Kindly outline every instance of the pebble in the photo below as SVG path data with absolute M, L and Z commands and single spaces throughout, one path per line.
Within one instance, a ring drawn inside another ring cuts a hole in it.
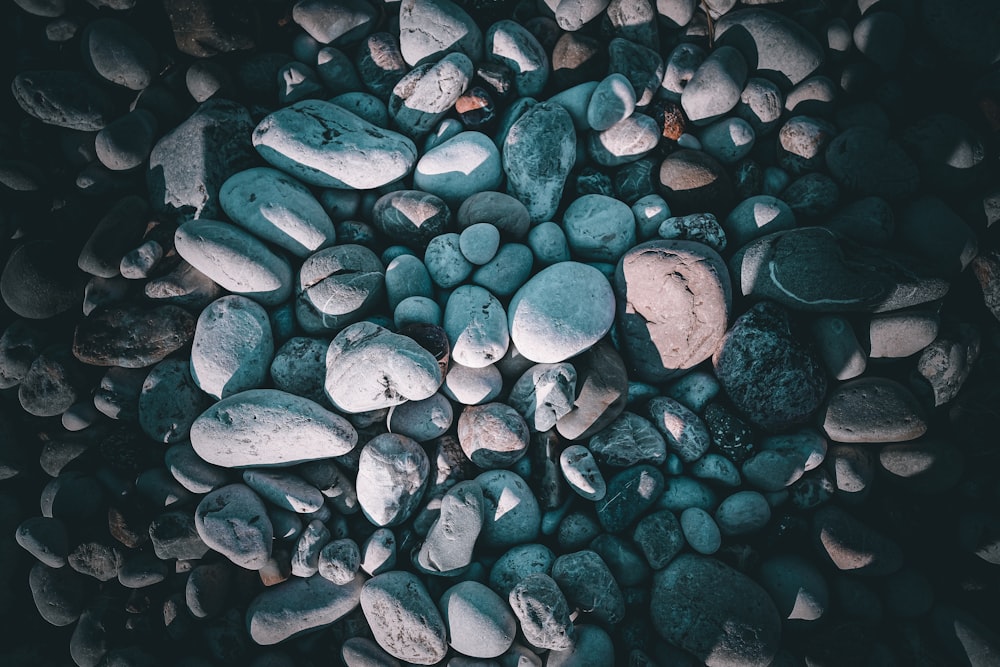
M 670 510 L 662 509 L 647 515 L 640 520 L 633 531 L 633 540 L 653 570 L 659 570 L 666 566 L 673 558 L 679 554 L 685 545 L 685 537 L 677 517 Z
M 358 577 L 345 584 L 338 585 L 318 575 L 306 578 L 294 578 L 280 584 L 266 588 L 251 601 L 246 611 L 245 622 L 250 637 L 255 643 L 265 646 L 277 644 L 297 635 L 329 626 L 357 608 L 363 593 L 363 581 Z
M 471 263 L 478 266 L 486 264 L 494 258 L 500 246 L 500 233 L 496 226 L 490 223 L 475 223 L 465 228 L 459 236 L 459 246 L 463 256 Z
M 560 469 L 569 487 L 583 498 L 594 501 L 602 500 L 606 493 L 606 483 L 594 457 L 586 447 L 579 444 L 575 444 L 568 447 L 560 453 Z
M 694 73 L 684 86 L 679 100 L 688 120 L 698 125 L 703 125 L 719 118 L 734 108 L 739 101 L 747 78 L 747 62 L 738 50 L 730 46 L 721 46 L 712 51 L 698 66 Z
M 442 384 L 442 372 L 434 356 L 411 339 L 368 322 L 361 322 L 349 326 L 339 333 L 331 343 L 327 356 L 326 393 L 335 406 L 344 412 L 357 413 L 390 407 L 408 400 L 420 400 L 431 397 Z
M 728 242 L 726 234 L 713 214 L 709 213 L 693 214 L 685 216 L 671 217 L 664 219 L 657 229 L 657 235 L 663 240 L 675 240 L 692 241 L 706 245 L 718 252 L 724 250 Z
M 331 539 L 331 532 L 321 519 L 312 519 L 301 531 L 295 541 L 290 558 L 290 574 L 296 577 L 307 578 L 317 575 L 321 550 Z
M 832 391 L 819 419 L 825 434 L 834 442 L 859 443 L 899 442 L 917 439 L 926 432 L 927 426 L 921 406 L 911 392 L 903 385 L 891 379 L 876 377 L 862 377 L 839 385 Z
M 48 319 L 75 307 L 80 303 L 85 284 L 85 275 L 73 268 L 66 272 L 65 267 L 74 265 L 72 261 L 61 261 L 68 250 L 54 241 L 34 240 L 18 246 L 12 251 L 7 259 L 0 277 L 0 293 L 6 306 L 18 316 L 33 320 Z
M 333 243 L 336 237 L 333 225 L 320 204 L 304 185 L 283 173 L 269 167 L 257 167 L 236 173 L 223 183 L 219 194 L 220 206 L 234 222 L 261 239 L 276 244 L 301 258 Z
M 556 364 L 537 364 L 528 369 L 515 383 L 510 392 L 507 401 L 525 420 L 534 432 L 544 432 L 553 428 L 560 419 L 572 410 L 577 380 L 576 371 L 571 364 L 563 362 Z
M 424 492 L 429 476 L 429 461 L 427 455 L 417 442 L 403 435 L 386 433 L 375 437 L 366 444 L 361 451 L 356 485 L 359 504 L 363 513 L 375 526 L 382 527 L 399 525 L 415 512 Z
M 287 260 L 271 251 L 264 243 L 237 227 L 225 222 L 205 219 L 182 224 L 175 232 L 174 241 L 178 254 L 193 266 L 226 290 L 251 298 L 266 306 L 273 306 L 287 300 L 291 294 L 291 268 Z
M 481 368 L 495 363 L 506 353 L 510 340 L 507 317 L 502 304 L 486 289 L 473 285 L 462 285 L 455 289 L 448 298 L 443 323 L 451 345 L 452 357 L 456 362 L 470 368 Z
M 710 665 L 753 665 L 762 667 L 770 665 L 779 648 L 782 631 L 780 617 L 771 598 L 761 586 L 744 574 L 711 557 L 692 554 L 681 554 L 663 570 L 655 575 L 651 595 L 651 620 L 658 633 L 666 640 L 692 654 L 698 659 Z
M 827 505 L 814 512 L 811 523 L 811 537 L 817 552 L 840 571 L 870 576 L 884 576 L 899 570 L 903 562 L 902 550 L 895 542 L 855 518 L 844 510 L 832 505 Z
M 597 515 L 602 527 L 608 532 L 615 533 L 626 530 L 657 501 L 664 488 L 664 477 L 659 470 L 648 464 L 639 464 L 625 469 L 611 477 L 607 482 L 607 491 L 604 499 L 596 505 Z
M 517 622 L 508 603 L 483 584 L 475 581 L 463 581 L 449 588 L 441 595 L 438 604 L 448 632 L 449 643 L 455 651 L 472 658 L 494 658 L 502 655 L 512 646 L 517 630 Z
M 501 150 L 503 169 L 507 177 L 507 192 L 525 205 L 532 223 L 551 220 L 558 207 L 566 180 L 575 162 L 576 142 L 574 127 L 570 115 L 560 105 L 549 102 L 537 104 L 526 110 L 511 126 L 504 139 Z
M 831 608 L 831 598 L 827 582 L 822 573 L 806 559 L 800 556 L 788 554 L 780 554 L 767 559 L 761 564 L 760 575 L 760 583 L 773 599 L 783 621 L 789 622 L 788 627 L 798 627 L 821 620 Z
M 18 544 L 41 563 L 50 568 L 60 568 L 65 566 L 70 552 L 68 531 L 64 522 L 59 519 L 39 516 L 26 519 L 18 525 L 15 535 L 15 539 Z
M 337 331 L 367 315 L 385 294 L 385 268 L 374 252 L 363 246 L 351 243 L 323 249 L 311 255 L 301 264 L 296 285 L 295 313 L 297 322 L 307 333 L 316 334 Z
M 429 2 L 419 2 L 408 0 L 401 4 L 399 12 L 399 34 L 400 50 L 406 63 L 412 67 L 428 62 L 438 60 L 446 54 L 455 52 L 462 53 L 478 63 L 483 54 L 483 33 L 471 17 L 460 7 L 449 0 L 433 0 Z
M 193 337 L 195 326 L 194 318 L 185 310 L 173 305 L 153 306 L 113 306 L 97 310 L 77 324 L 73 340 L 73 355 L 83 363 L 99 366 L 119 366 L 127 368 L 142 368 L 154 365 L 172 353 L 186 346 Z
M 929 385 L 935 407 L 948 403 L 958 395 L 979 356 L 981 341 L 979 333 L 969 326 L 960 325 L 956 331 L 942 333 L 922 351 L 917 362 L 917 372 L 922 381 Z
M 263 385 L 274 353 L 273 335 L 267 312 L 253 300 L 232 294 L 212 302 L 201 313 L 196 324 L 191 353 L 191 377 L 200 389 L 218 400 Z
M 354 427 L 342 417 L 305 398 L 274 389 L 253 389 L 233 395 L 214 404 L 199 416 L 191 427 L 190 441 L 198 455 L 209 463 L 227 468 L 258 466 L 281 466 L 346 454 L 356 447 L 358 437 Z
M 517 291 L 530 277 L 533 266 L 533 256 L 529 247 L 519 243 L 506 243 L 501 245 L 497 253 L 489 262 L 474 270 L 471 277 L 472 282 L 488 290 L 498 297 L 505 298 L 509 297 Z
M 744 535 L 756 532 L 766 526 L 771 517 L 770 507 L 765 497 L 756 491 L 739 491 L 723 499 L 716 510 L 714 518 L 723 536 L 735 536 Z
M 758 136 L 765 136 L 776 127 L 783 113 L 785 104 L 785 98 L 780 89 L 776 84 L 768 79 L 759 77 L 750 77 L 740 95 L 740 99 L 735 108 L 736 115 L 747 122 Z
M 492 139 L 480 131 L 461 132 L 426 151 L 416 163 L 413 175 L 414 187 L 438 196 L 451 206 L 456 207 L 469 197 L 479 192 L 496 190 L 501 184 L 503 175 L 500 154 Z
M 85 578 L 68 568 L 52 568 L 40 562 L 32 566 L 28 575 L 28 585 L 38 613 L 49 624 L 59 627 L 71 625 L 78 619 L 85 609 L 87 588 Z
M 606 427 L 589 438 L 587 447 L 599 463 L 616 467 L 627 467 L 640 463 L 661 464 L 667 459 L 667 443 L 651 422 L 636 414 L 628 411 L 624 411 Z
M 737 319 L 713 355 L 713 365 L 720 383 L 734 404 L 756 425 L 774 431 L 803 423 L 818 409 L 826 394 L 826 377 L 812 351 L 793 337 L 788 313 L 781 307 L 770 302 L 762 302 Z
M 196 527 L 195 517 L 188 511 L 170 511 L 159 515 L 150 522 L 148 530 L 149 538 L 156 556 L 162 560 L 178 559 L 183 560 L 199 559 L 205 556 L 211 549 L 201 538 Z
M 434 62 L 429 62 L 416 66 L 402 77 L 394 87 L 388 101 L 389 116 L 405 135 L 414 139 L 422 138 L 439 122 L 468 87 L 474 71 L 472 62 L 464 53 L 452 52 Z
M 441 661 L 448 651 L 447 636 L 447 627 L 428 592 L 416 575 L 400 570 L 378 574 L 362 585 L 360 601 L 362 611 L 378 645 L 395 658 L 412 663 L 430 665 Z
M 385 194 L 376 201 L 371 215 L 375 226 L 380 232 L 402 244 L 414 248 L 424 248 L 437 235 L 446 232 L 451 219 L 451 210 L 441 197 L 419 190 L 398 190 Z
M 770 9 L 753 7 L 727 13 L 715 23 L 715 38 L 720 46 L 730 45 L 740 50 L 750 68 L 784 88 L 796 85 L 817 70 L 824 62 L 823 49 L 806 28 L 784 15 Z
M 515 89 L 519 97 L 533 97 L 539 95 L 544 89 L 548 80 L 550 68 L 546 51 L 531 32 L 515 21 L 505 19 L 492 23 L 485 35 L 485 56 L 488 61 L 505 65 L 512 71 Z
M 451 362 L 450 366 L 441 391 L 452 400 L 467 406 L 481 405 L 492 401 L 499 396 L 502 390 L 503 378 L 494 364 L 481 368 L 469 368 L 455 362 Z
M 150 84 L 157 73 L 158 57 L 153 47 L 146 39 L 127 24 L 114 18 L 104 18 L 88 23 L 81 36 L 81 45 L 85 64 L 90 71 L 107 81 L 134 91 L 142 90 Z
M 336 584 L 343 586 L 355 580 L 360 566 L 360 551 L 356 542 L 352 539 L 344 538 L 331 541 L 322 548 L 319 555 L 318 572 L 322 577 Z
M 78 73 L 60 70 L 21 71 L 14 78 L 11 85 L 11 93 L 18 105 L 30 116 L 48 125 L 83 131 L 98 131 L 107 126 L 116 115 L 116 106 L 102 88 L 90 78 L 81 77 Z
M 507 467 L 512 465 L 526 454 L 529 442 L 529 432 L 527 424 L 515 408 L 503 403 L 491 402 L 466 407 L 459 417 L 457 435 L 463 451 L 468 459 L 480 468 L 487 469 Z
M 699 554 L 708 555 L 716 553 L 721 546 L 722 540 L 720 529 L 711 515 L 704 508 L 691 506 L 684 509 L 680 516 L 680 526 L 684 538 L 689 546 Z
M 569 603 L 555 580 L 546 573 L 536 572 L 524 576 L 510 591 L 508 601 L 519 622 L 520 628 L 526 639 L 532 647 L 556 651 L 572 648 L 576 639 L 576 628 L 570 617 Z
M 521 240 L 527 235 L 531 224 L 528 211 L 523 203 L 508 194 L 487 191 L 474 194 L 463 201 L 456 213 L 456 219 L 459 229 L 464 229 L 478 223 L 488 223 L 494 225 L 501 233 L 501 239 Z
M 570 204 L 563 215 L 562 227 L 571 252 L 576 258 L 586 261 L 615 262 L 636 243 L 635 220 L 630 208 L 622 202 L 607 196 L 598 194 L 589 194 L 578 198 Z
M 590 129 L 600 132 L 608 129 L 629 117 L 635 109 L 636 103 L 635 93 L 629 80 L 623 74 L 615 73 L 609 75 L 599 82 L 590 97 L 586 112 L 587 123 Z
M 263 119 L 253 131 L 253 147 L 270 165 L 294 176 L 308 184 L 330 188 L 363 190 L 376 188 L 398 180 L 412 171 L 417 159 L 417 150 L 412 141 L 400 133 L 380 128 L 338 105 L 317 100 L 303 100 L 274 112 Z
M 214 490 L 202 498 L 194 513 L 195 526 L 199 537 L 208 547 L 224 556 L 238 566 L 251 570 L 260 570 L 271 557 L 273 530 L 264 505 L 259 496 L 243 484 L 231 484 Z
M 918 353 L 932 343 L 937 336 L 939 325 L 938 313 L 918 310 L 907 310 L 875 315 L 869 321 L 868 329 L 869 359 L 886 358 L 904 358 Z
M 735 488 L 741 485 L 741 477 L 738 469 L 731 459 L 715 452 L 709 452 L 693 463 L 690 468 L 690 472 L 694 477 L 716 483 L 729 488 Z
M 704 361 L 718 345 L 727 327 L 732 290 L 721 257 L 708 246 L 691 241 L 650 241 L 634 247 L 623 256 L 615 272 L 615 289 L 619 298 L 618 331 L 629 367 L 640 379 L 656 383 L 667 379 Z M 670 281 L 657 280 L 656 276 L 664 276 Z
M 146 173 L 146 181 L 152 210 L 182 219 L 201 218 L 217 218 L 223 213 L 219 201 L 219 191 L 223 183 L 234 173 L 255 166 L 250 134 L 253 129 L 253 121 L 249 112 L 244 106 L 232 101 L 213 98 L 200 105 L 195 113 L 161 137 L 150 152 Z
M 675 215 L 694 213 L 711 212 L 719 216 L 728 211 L 735 196 L 734 185 L 726 169 L 714 158 L 702 151 L 684 148 L 671 153 L 661 163 L 655 180 L 658 193 L 663 197 Z
M 484 505 L 484 521 L 478 544 L 481 548 L 495 550 L 532 542 L 538 537 L 541 523 L 541 512 L 537 500 L 528 485 L 522 477 L 512 471 L 500 469 L 483 472 L 474 479 L 483 489 Z
M 219 615 L 223 610 L 232 585 L 232 571 L 224 561 L 196 566 L 189 574 L 185 587 L 185 601 L 188 609 L 195 618 L 201 619 Z
M 642 113 L 635 113 L 607 129 L 599 132 L 593 132 L 588 136 L 587 143 L 588 154 L 595 163 L 604 167 L 619 167 L 636 161 L 648 155 L 658 145 L 661 135 L 661 130 L 654 118 Z
M 484 513 L 484 500 L 481 488 L 475 481 L 460 481 L 450 488 L 441 500 L 439 517 L 432 524 L 418 553 L 415 557 L 415 564 L 425 572 L 447 576 L 462 574 L 472 562 L 475 544 L 482 529 Z
M 329 346 L 326 340 L 308 337 L 292 337 L 277 350 L 271 363 L 269 373 L 276 389 L 301 396 L 322 405 L 327 400 L 324 391 L 326 372 L 326 357 Z
M 189 443 L 182 442 L 171 446 L 164 452 L 164 462 L 173 478 L 191 493 L 200 494 L 207 493 L 225 484 L 229 477 L 228 472 L 223 468 L 211 465 L 200 458 Z
M 384 651 L 377 643 L 370 639 L 361 637 L 352 637 L 345 640 L 340 649 L 340 656 L 346 667 L 400 667 L 400 663 L 393 657 Z
M 536 274 L 514 294 L 508 307 L 508 318 L 512 342 L 526 358 L 539 363 L 559 363 L 588 349 L 600 340 L 610 329 L 614 315 L 614 295 L 606 278 L 595 268 L 576 262 L 562 262 L 546 268 Z
M 129 171 L 142 165 L 150 155 L 157 137 L 158 123 L 154 115 L 145 109 L 136 109 L 111 122 L 99 132 L 95 138 L 95 152 L 102 165 L 113 171 Z
M 318 510 L 324 505 L 324 498 L 320 491 L 300 477 L 291 473 L 282 471 L 246 470 L 242 476 L 244 483 L 256 492 L 264 499 L 277 506 L 301 514 L 307 514 Z
M 436 285 L 445 289 L 457 287 L 467 279 L 475 267 L 461 252 L 461 235 L 452 232 L 437 235 L 428 242 L 424 256 L 424 263 L 430 277 Z

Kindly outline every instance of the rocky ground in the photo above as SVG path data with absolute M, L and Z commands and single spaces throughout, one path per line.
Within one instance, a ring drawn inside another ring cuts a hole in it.
M 990 0 L 402 0 L 14 0 L 2 8 L 0 68 L 11 89 L 0 105 L 0 665 L 96 667 L 382 665 L 938 666 L 1000 664 L 1000 245 L 1000 8 Z

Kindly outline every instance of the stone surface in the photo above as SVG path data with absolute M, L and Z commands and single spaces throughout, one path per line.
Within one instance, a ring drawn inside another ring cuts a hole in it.
M 561 589 L 549 575 L 544 573 L 532 573 L 524 577 L 514 586 L 509 595 L 509 602 L 520 623 L 520 628 L 531 645 L 541 649 L 564 650 L 572 647 L 576 634 L 574 625 L 570 618 L 570 611 L 568 603 Z
M 820 406 L 826 394 L 827 384 L 825 373 L 812 350 L 794 337 L 787 311 L 771 302 L 762 302 L 737 319 L 713 356 L 713 365 L 721 385 L 734 404 L 755 424 L 769 430 L 780 430 L 805 422 Z
M 138 419 L 140 427 L 146 435 L 158 442 L 171 443 L 187 439 L 192 425 L 197 417 L 208 407 L 210 401 L 200 390 L 190 375 L 190 363 L 183 359 L 170 358 L 162 361 L 152 368 L 142 384 L 141 392 L 138 396 Z
M 470 15 L 451 0 L 432 0 L 428 2 L 418 2 L 414 0 L 406 0 L 399 7 L 399 40 L 402 57 L 408 65 L 413 66 L 436 60 L 449 53 L 458 52 L 478 62 L 483 54 L 483 33 Z
M 630 249 L 619 261 L 614 278 L 618 309 L 617 317 L 620 340 L 631 370 L 643 381 L 661 382 L 702 362 L 712 354 L 726 331 L 731 300 L 730 282 L 721 257 L 708 246 L 690 241 L 650 241 Z
M 261 387 L 266 380 L 269 366 L 274 353 L 273 333 L 267 312 L 253 300 L 237 295 L 230 295 L 212 302 L 199 315 L 192 344 L 191 357 L 191 378 L 204 392 L 219 400 L 240 392 Z
M 253 146 L 267 162 L 309 184 L 336 189 L 372 189 L 400 179 L 411 171 L 417 160 L 416 147 L 410 139 L 396 132 L 380 128 L 338 105 L 317 100 L 304 100 L 279 110 L 264 118 L 253 131 Z
M 558 363 L 588 349 L 605 336 L 612 324 L 615 300 L 611 287 L 604 275 L 592 267 L 575 262 L 563 262 L 549 267 L 536 274 L 515 293 L 508 307 L 508 317 L 512 342 L 523 356 L 538 363 Z
M 928 428 L 923 410 L 914 396 L 905 386 L 888 378 L 864 377 L 841 384 L 831 392 L 826 406 L 819 416 L 819 420 L 825 433 L 830 439 L 839 442 L 898 442 L 912 440 L 924 434 Z
M 651 597 L 651 618 L 655 628 L 664 638 L 691 653 L 710 667 L 753 665 L 762 667 L 770 665 L 780 645 L 781 631 L 780 617 L 770 596 L 752 579 L 713 558 L 683 553 L 655 577 Z
M 327 395 L 337 408 L 353 414 L 397 405 L 407 400 L 421 400 L 433 396 L 443 381 L 442 372 L 435 357 L 409 337 L 393 333 L 372 323 L 363 322 L 347 327 L 333 339 L 327 354 L 327 373 L 325 387 Z
M 811 537 L 817 552 L 840 570 L 860 575 L 881 576 L 893 573 L 903 565 L 903 555 L 899 545 L 838 507 L 829 504 L 815 512 L 811 524 Z
M 318 575 L 307 578 L 295 578 L 264 590 L 251 601 L 246 612 L 246 626 L 252 641 L 264 646 L 276 644 L 295 636 L 331 625 L 358 607 L 364 582 L 360 577 L 342 585 L 335 584 Z
M 531 221 L 536 223 L 551 219 L 557 209 L 569 171 L 573 167 L 576 150 L 576 139 L 571 117 L 561 106 L 551 103 L 541 103 L 531 107 L 513 123 L 504 140 L 501 152 L 504 171 L 507 177 L 507 192 L 525 204 Z
M 509 649 L 515 638 L 517 627 L 516 620 L 507 602 L 483 584 L 473 581 L 465 581 L 452 586 L 441 595 L 438 605 L 448 630 L 449 643 L 453 649 L 466 656 L 485 659 L 499 657 Z
M 356 485 L 359 505 L 365 516 L 375 525 L 381 527 L 398 525 L 406 521 L 416 510 L 421 500 L 429 478 L 429 460 L 426 453 L 417 442 L 405 436 L 387 433 L 378 436 L 367 442 L 361 451 Z
M 265 566 L 272 553 L 273 528 L 261 499 L 247 485 L 233 484 L 213 490 L 201 500 L 195 511 L 195 526 L 199 535 L 206 545 L 223 555 L 235 564 L 250 570 L 259 570 Z
M 467 458 L 480 468 L 487 469 L 511 466 L 526 454 L 529 441 L 529 427 L 519 413 L 512 406 L 502 403 L 492 402 L 481 405 L 467 407 L 462 412 L 458 420 L 457 433 L 460 445 Z
M 249 297 L 266 306 L 273 306 L 285 301 L 291 296 L 292 276 L 290 264 L 285 258 L 275 253 L 259 239 L 240 228 L 229 223 L 205 218 L 185 223 L 178 227 L 174 236 L 174 244 L 179 255 L 206 276 L 228 291 Z
M 77 73 L 59 70 L 22 71 L 12 81 L 11 92 L 20 107 L 29 115 L 48 125 L 83 131 L 98 131 L 111 122 L 115 112 L 115 106 L 105 91 L 92 80 L 80 77 Z
M 819 44 L 806 29 L 789 18 L 769 9 L 750 8 L 726 13 L 715 25 L 715 36 L 720 45 L 729 45 L 739 50 L 744 56 L 750 69 L 786 88 L 798 84 L 823 64 L 824 54 Z
M 333 224 L 320 204 L 304 185 L 280 171 L 265 167 L 258 167 L 236 173 L 223 183 L 219 195 L 220 205 L 230 219 L 263 240 L 274 243 L 301 258 L 333 243 L 336 237 Z
M 361 608 L 377 643 L 393 657 L 415 664 L 430 665 L 438 662 L 444 658 L 448 650 L 447 637 L 447 627 L 425 587 L 413 573 L 397 570 L 375 576 L 363 584 L 360 599 Z
M 213 405 L 196 419 L 191 428 L 191 443 L 198 455 L 210 463 L 224 467 L 281 466 L 346 454 L 356 446 L 358 437 L 354 427 L 342 417 L 305 398 L 274 389 L 254 389 L 231 396 Z
M 219 200 L 219 190 L 227 178 L 238 171 L 253 166 L 253 152 L 248 138 L 254 124 L 246 108 L 235 102 L 219 99 L 210 99 L 202 104 L 195 113 L 158 140 L 150 154 L 146 174 L 146 183 L 149 190 L 151 207 L 155 211 L 185 219 L 205 217 L 216 218 L 222 213 Z
M 472 285 L 462 285 L 451 292 L 445 308 L 443 324 L 451 345 L 452 358 L 458 363 L 471 368 L 479 368 L 490 365 L 501 359 L 507 350 L 510 338 L 506 313 L 501 303 L 486 289 Z
M 152 366 L 188 344 L 193 337 L 195 326 L 194 318 L 184 309 L 171 305 L 156 306 L 115 306 L 99 309 L 79 322 L 74 333 L 73 352 L 77 359 L 91 365 L 136 368 Z

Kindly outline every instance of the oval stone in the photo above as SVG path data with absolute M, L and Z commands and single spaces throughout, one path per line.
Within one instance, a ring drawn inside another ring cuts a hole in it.
M 283 466 L 342 455 L 351 451 L 357 445 L 357 433 L 349 422 L 310 400 L 275 389 L 254 389 L 233 395 L 218 402 L 199 416 L 191 427 L 190 440 L 196 452 L 207 462 L 224 467 Z
M 231 295 L 220 298 L 208 305 L 198 318 L 191 350 L 191 377 L 204 392 L 217 399 L 262 386 L 266 380 L 270 363 L 274 353 L 274 340 L 268 315 L 262 306 L 248 298 L 236 295 Z
M 342 585 L 335 584 L 317 574 L 307 578 L 294 577 L 280 584 L 265 589 L 250 602 L 246 612 L 246 626 L 252 640 L 260 645 L 273 645 L 300 634 L 316 630 L 330 625 L 355 609 L 359 604 L 364 578 L 357 577 Z
M 328 188 L 365 190 L 377 188 L 402 178 L 412 170 L 417 158 L 416 147 L 410 139 L 399 133 L 381 128 L 337 105 L 319 100 L 305 100 L 268 114 L 253 131 L 253 144 L 260 155 L 270 164 L 310 184 Z
M 711 356 L 726 332 L 731 304 L 731 288 L 728 271 L 721 257 L 708 246 L 695 241 L 648 241 L 629 250 L 618 263 L 615 273 L 615 287 L 618 298 L 618 330 L 623 351 L 633 371 L 644 381 L 659 383 L 693 367 Z
M 713 558 L 691 554 L 682 554 L 654 577 L 650 607 L 651 619 L 655 628 L 667 641 L 689 652 L 709 667 L 766 667 L 770 665 L 780 645 L 781 623 L 776 607 L 764 589 L 747 576 Z
M 595 268 L 576 262 L 562 262 L 542 270 L 521 287 L 512 297 L 508 311 L 511 340 L 525 358 L 538 363 L 557 363 L 570 358 L 592 347 L 609 331 L 614 318 L 615 298 L 607 278 Z
M 289 262 L 272 252 L 262 241 L 230 223 L 205 219 L 200 219 L 182 224 L 175 232 L 174 243 L 178 254 L 193 266 L 226 290 L 252 298 L 265 306 L 273 306 L 285 301 L 291 296 L 292 284 L 292 272 Z
M 220 190 L 219 197 L 222 208 L 233 221 L 263 240 L 268 241 L 288 250 L 298 257 L 302 257 L 334 243 L 336 236 L 332 222 L 321 205 L 306 187 L 288 175 L 275 169 L 264 167 L 258 167 L 236 173 L 224 182 Z
M 429 476 L 429 460 L 427 454 L 416 441 L 403 435 L 387 433 L 375 437 L 366 444 L 360 454 L 356 486 L 359 504 L 364 515 L 374 524 L 379 527 L 400 525 L 412 515 L 421 499 Z
M 446 625 L 423 584 L 413 573 L 402 571 L 390 571 L 374 577 L 363 584 L 360 597 L 361 608 L 377 643 L 393 657 L 415 664 L 431 665 L 443 660 L 448 650 Z

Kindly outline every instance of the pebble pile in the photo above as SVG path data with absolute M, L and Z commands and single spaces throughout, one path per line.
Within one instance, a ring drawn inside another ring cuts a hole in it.
M 1000 8 L 994 0 L 13 0 L 3 8 L 5 82 L 0 121 L 0 665 L 97 667 L 382 665 L 788 667 L 1000 664 L 1000 237 Z

